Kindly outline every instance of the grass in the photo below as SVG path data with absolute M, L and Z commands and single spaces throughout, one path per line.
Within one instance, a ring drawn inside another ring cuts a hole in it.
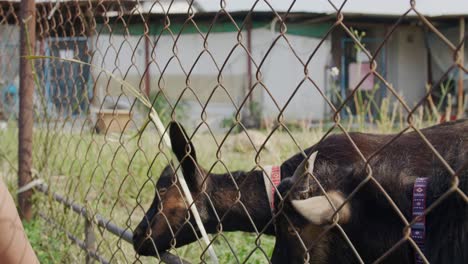
M 58 123 L 49 123 L 49 127 L 37 126 L 34 133 L 33 155 L 35 176 L 41 178 L 56 192 L 86 207 L 92 213 L 98 213 L 130 231 L 138 224 L 153 199 L 154 187 L 160 173 L 170 157 L 168 149 L 162 146 L 154 128 L 148 126 L 137 138 L 133 132 L 122 135 L 101 135 L 88 132 L 73 127 L 65 129 Z M 85 258 L 83 251 L 69 241 L 62 230 L 66 230 L 82 240 L 84 239 L 84 221 L 77 214 L 55 202 L 50 198 L 38 193 L 35 197 L 35 210 L 54 220 L 58 226 L 52 225 L 39 217 L 26 224 L 26 231 L 42 263 L 83 263 Z M 213 166 L 214 172 L 226 172 L 219 162 L 224 162 L 231 171 L 240 169 L 247 170 L 254 168 L 256 152 L 243 134 L 231 135 L 220 149 L 220 160 L 216 159 L 217 146 L 226 134 L 197 133 L 194 142 L 200 164 L 207 169 Z M 240 232 L 220 233 L 213 245 L 221 263 L 245 262 L 250 263 L 264 263 L 271 255 L 275 238 L 262 235 L 258 240 L 256 234 L 248 234 Z M 325 131 L 321 128 L 296 130 L 290 134 L 285 130 L 278 130 L 270 137 L 268 148 L 260 153 L 259 165 L 279 164 L 301 149 L 294 144 L 293 137 L 302 149 L 312 145 L 322 137 Z M 129 262 L 150 263 L 154 262 L 153 258 L 135 256 L 132 246 L 100 228 L 95 228 L 97 251 L 113 263 L 125 263 Z M 17 130 L 12 122 L 7 130 L 0 131 L 0 160 L 1 176 L 9 182 L 10 188 L 15 189 L 17 156 Z M 193 262 L 199 262 L 204 248 L 198 242 L 171 251 Z M 256 132 L 248 131 L 256 140 L 258 148 L 268 131 Z M 384 127 L 392 130 L 399 129 L 388 125 L 382 126 L 371 126 L 367 130 L 377 132 Z M 391 132 L 386 130 L 379 132 Z
M 23 222 L 23 226 L 30 242 L 41 264 L 42 263 L 58 263 L 62 261 L 65 261 L 65 257 L 63 253 L 68 251 L 70 246 L 68 242 L 64 241 L 65 237 L 61 238 L 61 234 L 60 234 L 50 226 L 41 218 L 35 218 L 29 222 Z
M 92 215 L 96 212 L 131 232 L 137 225 L 153 200 L 155 185 L 160 173 L 170 158 L 170 150 L 165 147 L 152 124 L 130 124 L 127 133 L 103 135 L 92 133 L 90 127 L 72 118 L 65 120 L 53 120 L 43 115 L 42 124 L 35 125 L 33 145 L 34 177 L 43 179 L 52 190 L 84 206 Z M 225 163 L 229 170 L 249 170 L 255 167 L 256 157 L 259 165 L 279 164 L 294 154 L 320 140 L 328 128 L 324 127 L 313 129 L 306 128 L 289 131 L 285 129 L 276 130 L 271 137 L 266 150 L 262 150 L 257 157 L 257 152 L 242 133 L 228 136 L 225 145 L 218 147 L 225 137 L 225 133 L 215 134 L 197 132 L 193 140 L 196 148 L 199 162 L 205 168 L 213 168 L 213 172 L 226 172 L 221 163 Z M 25 225 L 29 238 L 42 263 L 83 263 L 86 256 L 77 246 L 72 245 L 65 235 L 64 230 L 84 241 L 84 222 L 82 217 L 45 196 L 39 193 L 34 196 L 36 216 L 39 212 L 55 222 L 54 225 L 38 217 Z M 270 258 L 274 243 L 274 238 L 263 235 L 259 237 L 255 234 L 234 232 L 220 234 L 211 237 L 216 239 L 214 244 L 220 263 L 234 263 L 238 262 L 263 263 Z M 388 99 L 383 101 L 378 113 L 378 117 L 368 124 L 365 117 L 369 111 L 363 111 L 357 115 L 357 120 L 349 119 L 342 124 L 347 131 L 356 130 L 377 133 L 390 133 L 403 129 L 405 114 L 398 105 L 393 103 Z M 97 252 L 113 263 L 125 263 L 129 262 L 148 263 L 154 262 L 154 258 L 136 256 L 131 245 L 102 229 L 95 227 Z M 17 129 L 14 123 L 10 123 L 7 130 L 0 130 L 0 176 L 7 180 L 11 189 L 15 190 L 17 155 Z M 207 256 L 202 243 L 194 243 L 171 251 L 192 262 L 198 262 Z M 257 148 L 265 140 L 265 136 L 272 131 L 270 127 L 267 131 L 256 132 L 248 131 L 255 139 Z M 414 120 L 418 127 L 427 126 L 427 113 L 421 111 L 416 113 Z M 359 109 L 369 109 L 372 102 L 372 96 L 358 100 Z M 138 97 L 138 91 L 130 91 L 130 94 Z M 142 101 L 143 105 L 152 106 L 150 102 Z M 145 129 L 136 135 L 137 128 Z M 337 128 L 333 133 L 340 132 Z
M 167 164 L 168 148 L 158 148 L 159 138 L 155 130 L 149 127 L 138 137 L 110 135 L 106 136 L 84 132 L 78 132 L 72 128 L 68 131 L 51 123 L 48 128 L 37 126 L 34 133 L 33 160 L 36 173 L 34 177 L 42 178 L 54 191 L 86 206 L 90 212 L 98 213 L 111 220 L 120 226 L 132 231 L 140 221 L 152 200 L 154 193 L 154 185 L 162 169 Z M 76 246 L 72 246 L 71 243 L 59 229 L 64 229 L 83 240 L 83 219 L 74 213 L 41 194 L 37 193 L 35 197 L 35 210 L 54 220 L 60 228 L 55 228 L 40 218 L 35 219 L 26 225 L 26 229 L 33 245 L 41 259 L 41 263 L 84 262 L 85 254 Z M 237 232 L 220 234 L 214 244 L 221 263 L 245 262 L 252 263 L 263 263 L 271 254 L 274 242 L 272 237 L 262 236 L 258 242 L 256 235 Z M 96 228 L 97 245 L 99 253 L 116 263 L 132 262 L 137 260 L 146 263 L 154 262 L 153 258 L 141 257 L 136 259 L 132 246 L 103 230 Z M 1 163 L 4 169 L 1 174 L 9 183 L 10 189 L 15 190 L 17 155 L 17 130 L 12 122 L 7 130 L 0 131 Z M 249 170 L 254 167 L 255 150 L 247 145 L 239 150 L 239 142 L 247 142 L 240 135 L 232 135 L 221 149 L 221 161 L 225 162 L 230 170 L 244 169 Z M 283 131 L 277 131 L 270 140 L 277 142 L 274 146 L 278 153 L 265 150 L 260 155 L 260 164 L 266 165 L 279 162 L 299 151 L 288 134 Z M 194 142 L 200 163 L 207 169 L 216 163 L 216 142 L 209 133 L 200 133 L 195 137 Z M 313 130 L 306 132 L 295 131 L 293 135 L 304 148 L 314 143 L 322 135 L 320 131 Z M 196 262 L 200 257 L 203 248 L 195 244 L 173 251 L 183 257 Z M 223 172 L 223 167 L 219 164 L 214 166 L 214 172 Z M 215 139 L 220 142 L 224 134 L 218 134 Z
M 43 123 L 35 125 L 33 147 L 34 177 L 43 179 L 52 190 L 86 207 L 91 214 L 98 213 L 120 226 L 132 231 L 139 222 L 153 199 L 155 184 L 162 169 L 168 162 L 170 150 L 164 147 L 152 124 L 128 124 L 135 127 L 126 134 L 120 135 L 102 135 L 92 133 L 88 127 L 72 118 L 65 120 L 52 120 L 40 113 L 35 117 Z M 83 263 L 86 256 L 77 246 L 71 244 L 64 231 L 69 232 L 80 239 L 84 239 L 84 223 L 83 218 L 44 195 L 37 193 L 34 198 L 36 216 L 40 213 L 53 220 L 55 225 L 39 217 L 25 224 L 25 229 L 41 263 Z M 230 135 L 226 143 L 219 150 L 217 145 L 223 140 L 224 134 L 197 133 L 194 139 L 199 161 L 204 168 L 214 167 L 214 172 L 225 172 L 219 161 L 227 165 L 229 170 L 249 170 L 255 167 L 256 151 L 242 136 Z M 388 98 L 384 99 L 379 107 L 375 107 L 374 93 L 363 93 L 357 92 L 353 98 L 357 114 L 342 123 L 347 131 L 356 130 L 377 133 L 388 133 L 401 130 L 405 127 L 406 114 L 399 104 Z M 265 263 L 272 253 L 275 238 L 239 232 L 220 233 L 213 244 L 221 263 L 247 262 L 252 263 Z M 295 129 L 290 133 L 285 129 L 276 131 L 270 139 L 268 148 L 260 153 L 259 164 L 263 165 L 280 163 L 303 148 L 313 145 L 323 136 L 327 128 L 312 129 L 304 127 L 303 129 Z M 153 258 L 135 256 L 132 246 L 97 226 L 95 230 L 97 251 L 113 263 L 126 263 L 130 262 L 153 263 Z M 16 167 L 18 162 L 17 129 L 12 121 L 6 130 L 0 130 L 0 177 L 4 179 L 13 192 L 16 188 Z M 204 249 L 198 242 L 172 251 L 191 262 L 199 262 Z M 436 122 L 432 120 L 427 123 L 428 116 L 434 116 L 439 120 L 437 113 L 441 105 L 432 103 L 431 113 L 427 113 L 422 110 L 416 113 L 414 122 L 419 128 Z M 143 105 L 155 107 L 164 121 L 169 119 L 170 113 L 160 111 L 167 103 L 160 97 Z M 44 94 L 39 76 L 35 80 L 39 96 Z M 136 138 L 134 128 L 145 128 Z M 138 97 L 138 93 L 129 89 L 126 93 Z M 101 72 L 114 78 L 112 73 L 102 69 Z M 344 111 L 351 114 L 351 107 L 345 106 Z M 377 109 L 376 118 L 370 109 Z M 232 126 L 236 124 L 228 120 L 227 126 Z M 264 137 L 272 128 L 267 131 L 262 131 Z M 175 116 L 180 117 L 180 112 L 175 111 Z M 33 59 L 42 59 L 36 56 L 29 56 Z M 73 59 L 71 62 L 84 64 Z M 127 85 L 122 82 L 122 90 Z

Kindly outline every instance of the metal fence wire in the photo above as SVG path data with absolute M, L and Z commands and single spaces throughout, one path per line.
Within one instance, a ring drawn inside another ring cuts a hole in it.
M 445 263 L 461 263 L 467 260 L 468 184 L 468 121 L 425 129 L 430 126 L 466 117 L 466 94 L 468 85 L 466 31 L 467 4 L 463 0 L 437 1 L 309 1 L 186 1 L 0 0 L 0 174 L 13 190 L 17 179 L 21 215 L 41 233 L 40 242 L 31 240 L 42 263 L 151 263 L 157 261 L 169 263 L 263 263 L 288 261 L 318 263 Z M 427 207 L 414 219 L 411 210 L 415 177 L 429 177 Z M 425 217 L 428 228 L 426 249 L 411 234 Z M 268 175 L 270 165 L 281 166 L 281 183 L 277 189 Z M 312 197 L 326 197 L 323 207 L 298 205 Z M 308 209 L 312 213 L 329 211 L 327 220 L 300 213 Z M 315 164 L 307 161 L 318 150 Z

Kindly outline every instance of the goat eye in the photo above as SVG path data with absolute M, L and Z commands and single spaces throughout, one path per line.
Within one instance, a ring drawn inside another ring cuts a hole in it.
M 160 188 L 158 191 L 160 196 L 164 195 L 167 190 L 166 188 Z

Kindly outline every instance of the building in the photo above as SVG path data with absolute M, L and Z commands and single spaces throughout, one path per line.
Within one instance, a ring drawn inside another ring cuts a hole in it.
M 369 70 L 371 59 L 357 47 L 349 34 L 340 26 L 334 26 L 337 20 L 336 10 L 326 1 L 296 1 L 290 11 L 291 1 L 271 1 L 271 7 L 260 0 L 250 13 L 254 1 L 240 0 L 225 2 L 227 14 L 220 11 L 219 1 L 202 0 L 190 5 L 183 1 L 160 1 L 122 1 L 122 9 L 113 1 L 96 2 L 82 1 L 65 2 L 56 10 L 80 10 L 92 23 L 76 20 L 63 30 L 41 35 L 39 52 L 66 58 L 77 58 L 97 66 L 91 68 L 66 62 L 52 62 L 50 68 L 71 69 L 64 73 L 47 73 L 44 78 L 49 83 L 47 90 L 57 109 L 64 109 L 70 102 L 80 106 L 71 112 L 86 113 L 89 105 L 100 106 L 103 101 L 126 100 L 120 94 L 125 91 L 119 82 L 103 73 L 102 69 L 106 69 L 145 93 L 152 94 L 162 90 L 171 104 L 182 100 L 188 120 L 197 124 L 204 118 L 212 127 L 222 126 L 223 121 L 232 118 L 240 106 L 267 119 L 276 119 L 281 111 L 285 120 L 304 120 L 311 121 L 329 118 L 331 111 L 321 94 L 325 95 L 337 105 L 340 97 L 347 97 Z M 458 102 L 456 95 L 459 90 L 466 90 L 468 75 L 455 69 L 445 74 L 454 63 L 453 50 L 422 22 L 421 15 L 428 19 L 454 45 L 460 44 L 460 34 L 466 36 L 466 17 L 468 13 L 468 2 L 461 0 L 448 0 L 442 4 L 435 0 L 417 1 L 416 11 L 411 11 L 409 1 L 376 2 L 369 0 L 350 0 L 342 8 L 345 26 L 355 30 L 363 45 L 375 58 L 377 65 L 376 71 L 401 95 L 410 107 L 421 101 L 426 92 L 426 83 L 437 84 L 439 79 L 453 79 L 454 104 Z M 377 102 L 391 93 L 376 76 L 370 75 L 359 88 L 374 91 Z M 55 2 L 44 2 L 42 6 L 42 18 L 53 8 Z M 468 65 L 468 45 L 464 45 L 464 66 Z M 275 14 L 283 15 L 289 10 L 284 26 Z M 81 76 L 66 81 L 53 76 Z M 194 15 L 192 20 L 187 20 L 188 9 Z M 355 112 L 352 101 L 347 105 Z M 332 1 L 338 7 L 341 1 Z M 75 87 L 82 87 L 78 94 Z M 433 95 L 439 95 L 436 87 Z M 76 97 L 75 101 L 64 98 Z

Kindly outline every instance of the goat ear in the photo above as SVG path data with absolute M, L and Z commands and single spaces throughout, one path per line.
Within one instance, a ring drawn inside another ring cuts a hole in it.
M 309 187 L 309 178 L 308 174 L 312 174 L 314 167 L 315 162 L 318 152 L 319 151 L 315 151 L 306 159 L 304 159 L 296 169 L 292 177 L 292 178 L 294 182 L 299 181 L 300 181 L 297 185 L 298 191 L 300 192 L 304 192 L 308 191 Z
M 319 225 L 328 224 L 333 222 L 332 218 L 335 212 L 330 202 L 330 200 L 336 208 L 337 208 L 343 204 L 345 200 L 345 198 L 341 193 L 332 191 L 327 193 L 327 194 L 330 199 L 329 201 L 326 196 L 317 196 L 313 197 L 303 200 L 292 200 L 291 202 L 294 209 L 306 219 L 310 222 L 315 225 Z M 339 218 L 338 223 L 343 224 L 348 222 L 351 216 L 350 206 L 349 201 L 339 210 L 337 214 Z
M 171 141 L 172 149 L 177 158 L 181 165 L 183 174 L 186 181 L 189 187 L 193 191 L 198 190 L 202 183 L 201 176 L 199 172 L 198 165 L 196 157 L 195 149 L 188 136 L 181 124 L 177 122 L 170 122 L 169 133 Z

